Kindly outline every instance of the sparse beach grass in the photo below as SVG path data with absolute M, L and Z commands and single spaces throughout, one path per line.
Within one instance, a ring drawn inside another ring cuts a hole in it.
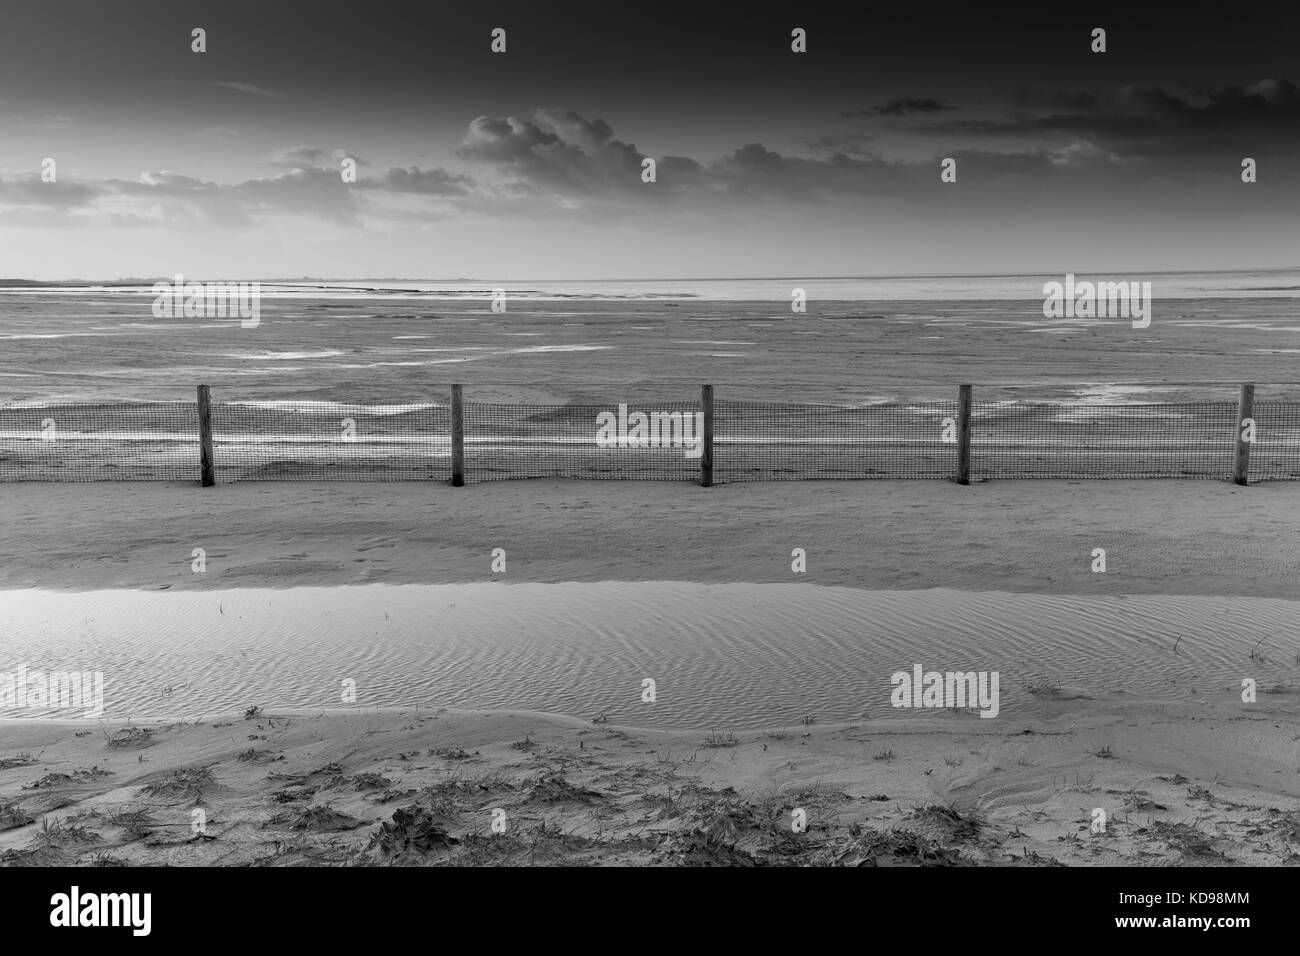
M 1248 732 L 1227 706 L 1212 714 L 1182 706 L 1076 700 L 1071 715 L 993 729 L 954 715 L 902 724 L 811 727 L 803 734 L 622 730 L 612 738 L 585 721 L 501 712 L 403 711 L 284 713 L 273 716 L 281 730 L 275 761 L 251 759 L 221 721 L 175 724 L 156 730 L 143 764 L 132 749 L 97 746 L 74 726 L 10 721 L 5 730 L 23 752 L 41 756 L 0 770 L 0 863 L 8 865 L 300 865 L 469 866 L 517 865 L 908 866 L 1260 863 L 1293 861 L 1300 850 L 1300 781 L 1271 776 L 1272 790 L 1259 790 L 1246 763 L 1233 771 L 1232 755 Z M 1283 697 L 1270 706 L 1272 720 L 1300 729 L 1293 700 Z M 960 788 L 949 792 L 929 768 L 940 762 L 962 770 Z M 1104 808 L 1110 823 L 1103 833 L 1091 832 L 1083 806 Z M 1157 773 L 1140 755 L 1147 753 L 1182 773 Z M 1282 766 L 1288 758 L 1280 748 L 1255 760 Z M 196 832 L 190 814 L 201 806 L 207 825 Z M 1105 741 L 1123 731 L 1123 757 Z M 1165 723 L 1152 730 L 1148 709 Z M 861 733 L 880 742 L 864 750 Z

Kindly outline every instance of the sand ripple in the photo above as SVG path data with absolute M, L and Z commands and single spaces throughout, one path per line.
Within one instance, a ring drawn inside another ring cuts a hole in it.
M 250 705 L 342 707 L 342 682 L 354 679 L 360 706 L 406 705 L 528 709 L 591 717 L 604 710 L 616 723 L 738 729 L 797 723 L 807 714 L 822 722 L 918 714 L 890 708 L 890 673 L 912 669 L 999 671 L 1002 717 L 1038 716 L 1060 695 L 1121 693 L 1180 700 L 1237 695 L 1242 677 L 1254 677 L 1261 689 L 1296 685 L 1300 602 L 1226 597 L 1086 597 L 938 590 L 877 592 L 802 584 L 700 584 L 669 582 L 514 584 L 494 583 L 168 592 L 108 591 L 73 593 L 10 591 L 0 596 L 0 672 L 29 669 L 103 671 L 108 717 L 193 717 Z M 656 681 L 656 702 L 640 701 L 645 677 Z M 50 711 L 0 709 L 7 716 L 50 716 Z

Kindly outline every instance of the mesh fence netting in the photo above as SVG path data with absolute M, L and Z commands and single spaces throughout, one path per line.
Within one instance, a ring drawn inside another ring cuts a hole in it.
M 1255 442 L 1251 448 L 1250 467 L 1251 480 L 1276 480 L 1300 478 L 1300 404 L 1279 402 L 1257 401 L 1252 412 L 1256 427 Z
M 700 402 L 657 402 L 611 405 L 533 405 L 464 403 L 466 481 L 535 477 L 691 480 L 699 477 L 703 432 L 703 414 Z
M 317 401 L 213 402 L 212 419 L 215 469 L 217 481 L 254 480 L 451 480 L 451 414 L 448 406 L 425 403 L 382 405 L 352 405 Z
M 1234 459 L 1236 403 L 1220 402 L 1172 404 L 1084 405 L 974 402 L 972 407 L 971 468 L 973 478 L 1148 478 L 1152 477 L 1231 478 Z
M 957 402 L 847 406 L 715 400 L 715 479 L 719 481 L 799 479 L 913 478 L 951 478 L 956 472 L 957 454 L 955 423 Z
M 1111 404 L 1008 400 L 973 402 L 971 425 L 971 478 L 1231 478 L 1234 463 L 1237 405 L 1229 401 Z M 714 481 L 954 477 L 957 467 L 956 400 L 890 401 L 850 404 L 717 400 L 714 404 Z M 313 400 L 213 401 L 211 407 L 216 480 L 450 480 L 452 468 L 451 403 L 351 404 Z M 463 404 L 466 481 L 539 477 L 595 479 L 699 480 L 704 433 L 703 405 L 695 400 L 502 404 L 467 401 Z M 199 423 L 195 401 L 72 402 L 0 402 L 0 481 L 199 480 Z M 1300 479 L 1300 402 L 1256 400 L 1250 479 Z
M 197 408 L 193 400 L 94 404 L 54 403 L 0 405 L 0 481 L 193 480 L 198 476 L 199 444 Z

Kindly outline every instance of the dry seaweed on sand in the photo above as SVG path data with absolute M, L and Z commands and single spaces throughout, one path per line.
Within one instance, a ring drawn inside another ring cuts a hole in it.
M 387 856 L 396 857 L 413 853 L 424 854 L 454 846 L 461 841 L 454 837 L 423 807 L 414 806 L 395 809 L 391 820 L 383 822 L 372 837 L 368 849 L 377 850 Z
M 22 752 L 11 757 L 0 758 L 0 770 L 5 770 L 17 767 L 29 766 L 37 762 L 34 756 L 28 752 Z
M 529 784 L 524 796 L 525 804 L 590 803 L 605 800 L 607 796 L 596 791 L 575 786 L 559 774 L 542 774 Z
M 323 832 L 336 832 L 353 830 L 364 825 L 364 821 L 326 806 L 293 807 L 272 817 L 264 826 L 296 831 Z
M 313 796 L 321 788 L 313 786 L 309 787 L 299 786 L 287 786 L 272 792 L 271 797 L 276 803 L 288 803 L 306 800 Z
M 182 768 L 170 771 L 157 780 L 144 786 L 145 793 L 154 796 L 197 798 L 217 785 L 209 767 L 205 767 Z
M 1176 850 L 1184 859 L 1196 859 L 1220 861 L 1226 859 L 1225 854 L 1215 848 L 1213 838 L 1192 824 L 1154 821 L 1149 828 L 1149 832 L 1172 849 Z
M 61 849 L 97 843 L 102 840 L 98 833 L 89 829 L 84 823 L 76 820 L 61 820 L 43 816 L 39 827 L 32 836 L 32 848 L 52 847 Z
M 141 748 L 149 746 L 156 742 L 154 738 L 155 731 L 151 728 L 133 727 L 121 727 L 111 735 L 105 732 L 106 744 L 111 748 Z
M 42 790 L 55 789 L 72 784 L 97 780 L 104 777 L 112 775 L 111 771 L 102 770 L 96 766 L 85 770 L 76 770 L 69 774 L 58 772 L 48 773 L 32 783 L 22 786 L 27 790 Z
M 250 762 L 261 763 L 276 762 L 284 760 L 283 754 L 265 750 L 259 750 L 255 748 L 250 748 L 239 753 L 236 758 L 239 762 Z
M 746 867 L 757 866 L 758 862 L 752 854 L 736 846 L 725 828 L 695 825 L 666 834 L 661 839 L 658 852 L 671 861 L 688 866 L 737 866 Z
M 387 790 L 393 786 L 392 780 L 379 774 L 367 772 L 356 774 L 338 781 L 336 785 L 343 786 L 360 791 Z
M 984 823 L 978 818 L 972 815 L 963 815 L 950 806 L 933 805 L 927 807 L 914 809 L 909 816 L 914 828 L 924 834 L 934 836 L 944 843 L 949 843 L 977 839 Z
M 2 804 L 0 808 L 0 832 L 18 828 L 35 822 L 35 818 L 19 809 L 15 804 Z
M 108 817 L 108 821 L 111 825 L 121 828 L 125 839 L 132 841 L 145 838 L 151 834 L 154 821 L 148 809 L 142 808 L 136 808 L 128 809 L 124 808 L 114 812 Z
M 908 829 L 893 829 L 881 832 L 855 825 L 850 828 L 848 839 L 842 840 L 826 854 L 825 863 L 834 866 L 908 866 L 931 867 L 973 865 L 970 861 L 964 860 L 956 848 L 944 845 Z

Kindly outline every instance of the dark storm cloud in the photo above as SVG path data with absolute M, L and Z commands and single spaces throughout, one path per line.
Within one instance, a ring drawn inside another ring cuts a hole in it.
M 537 111 L 531 119 L 481 116 L 474 120 L 457 155 L 464 160 L 487 164 L 505 179 L 504 187 L 511 192 L 535 195 L 554 193 L 597 200 L 615 196 L 620 202 L 638 198 L 651 203 L 685 194 L 696 198 L 764 195 L 791 198 L 813 198 L 822 185 L 832 185 L 831 178 L 816 172 L 843 169 L 827 161 L 789 159 L 757 143 L 746 144 L 708 164 L 689 157 L 672 156 L 656 157 L 656 180 L 652 185 L 642 181 L 642 163 L 646 156 L 632 144 L 618 139 L 609 124 L 601 119 L 588 120 L 574 112 Z
M 508 193 L 538 197 L 558 195 L 595 201 L 659 203 L 681 199 L 741 202 L 760 197 L 812 201 L 840 194 L 862 194 L 896 187 L 906 164 L 851 157 L 840 151 L 823 159 L 786 156 L 759 143 L 747 143 L 709 162 L 681 156 L 656 157 L 656 180 L 652 185 L 642 181 L 642 162 L 647 156 L 634 145 L 616 138 L 610 125 L 602 119 L 588 120 L 575 113 L 539 111 L 531 119 L 480 116 L 473 121 L 458 154 L 461 159 L 487 165 L 505 180 L 501 185 Z
M 1019 101 L 1049 103 L 1058 108 L 1054 113 L 1015 112 L 1003 118 L 946 119 L 921 122 L 913 128 L 920 132 L 977 139 L 999 137 L 1068 137 L 1085 140 L 1124 159 L 1178 158 L 1195 163 L 1201 157 L 1285 144 L 1300 144 L 1300 90 L 1287 78 L 1269 78 L 1247 85 L 1202 90 L 1181 95 L 1158 87 L 1144 88 L 1125 86 L 1112 93 L 1060 93 L 1018 97 Z
M 911 113 L 929 113 L 947 111 L 954 109 L 954 107 L 934 98 L 899 97 L 888 102 L 862 110 L 845 112 L 840 115 L 845 117 L 868 116 L 900 116 Z
M 348 226 L 367 220 L 444 219 L 450 212 L 472 210 L 503 216 L 553 213 L 614 215 L 649 205 L 694 202 L 726 208 L 769 199 L 807 202 L 910 189 L 936 176 L 934 164 L 889 163 L 875 158 L 855 158 L 838 151 L 825 159 L 787 156 L 754 141 L 710 161 L 681 156 L 656 156 L 656 182 L 642 181 L 643 151 L 616 136 L 609 122 L 568 111 L 538 110 L 529 118 L 480 116 L 470 123 L 458 153 L 459 159 L 490 174 L 490 180 L 443 168 L 398 167 L 343 183 L 338 162 L 344 150 L 302 145 L 276 150 L 271 160 L 284 171 L 227 185 L 168 170 L 146 172 L 137 180 L 112 179 L 60 189 L 32 179 L 0 180 L 0 201 L 7 205 L 39 204 L 113 215 L 143 215 L 141 207 L 166 220 L 196 221 L 221 226 L 244 225 L 275 213 L 313 217 Z
M 1096 109 L 1103 103 L 1105 97 L 1101 93 L 1086 91 L 1051 91 L 1024 89 L 1019 89 L 1012 95 L 1012 102 L 1019 106 L 1043 109 L 1083 112 Z
M 629 208 L 677 203 L 734 210 L 761 201 L 834 202 L 870 196 L 906 197 L 933 201 L 941 156 L 895 161 L 869 153 L 855 134 L 817 139 L 825 156 L 788 155 L 758 142 L 747 143 L 710 161 L 674 156 L 658 158 L 655 184 L 641 181 L 641 150 L 617 138 L 609 124 L 570 113 L 537 113 L 533 119 L 482 116 L 473 121 L 459 154 L 462 159 L 482 163 L 504 178 L 500 185 L 505 195 L 542 200 L 553 197 L 582 201 L 590 207 Z M 994 188 L 1000 181 L 1059 177 L 1072 170 L 1119 161 L 1105 150 L 1068 140 L 1056 149 L 1039 148 L 1009 152 L 972 148 L 945 153 L 958 160 L 964 174 Z
M 873 147 L 876 137 L 873 133 L 855 132 L 838 133 L 802 139 L 803 144 L 818 153 L 841 153 L 852 156 L 863 157 L 872 157 L 876 155 Z
M 832 203 L 872 196 L 935 201 L 939 159 L 947 155 L 958 161 L 961 182 L 977 182 L 990 202 L 1006 184 L 1047 186 L 1067 181 L 1077 190 L 1111 170 L 1110 187 L 1140 188 L 1146 160 L 1161 157 L 1201 163 L 1218 151 L 1300 141 L 1300 91 L 1286 78 L 1177 94 L 1159 87 L 1124 86 L 1111 93 L 1066 91 L 1014 95 L 1015 107 L 1002 116 L 971 118 L 939 116 L 957 111 L 938 100 L 902 97 L 854 114 L 873 116 L 876 125 L 803 139 L 814 155 L 795 155 L 751 141 L 711 159 L 656 155 L 656 182 L 642 181 L 644 150 L 618 136 L 610 122 L 565 110 L 539 109 L 524 117 L 480 115 L 469 123 L 454 154 L 468 169 L 398 167 L 345 184 L 340 175 L 340 160 L 352 157 L 361 168 L 368 162 L 344 149 L 301 144 L 276 150 L 269 160 L 281 172 L 226 185 L 167 170 L 144 173 L 139 179 L 44 183 L 34 176 L 0 179 L 0 207 L 133 217 L 194 221 L 221 226 L 242 226 L 276 215 L 308 216 L 348 227 L 386 221 L 437 221 L 468 210 L 495 216 L 585 215 L 614 217 L 653 205 L 736 210 L 760 202 Z M 911 135 L 945 136 L 962 140 L 928 156 L 889 159 L 874 138 L 893 123 L 905 125 Z M 1001 150 L 981 145 L 1012 137 L 1034 144 Z

